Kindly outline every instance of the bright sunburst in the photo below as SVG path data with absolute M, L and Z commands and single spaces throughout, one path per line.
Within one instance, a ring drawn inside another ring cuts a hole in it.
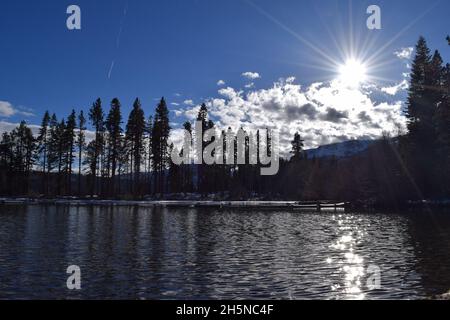
M 364 63 L 355 59 L 348 59 L 344 64 L 339 67 L 339 79 L 344 85 L 352 87 L 356 87 L 363 83 L 367 80 L 367 68 Z

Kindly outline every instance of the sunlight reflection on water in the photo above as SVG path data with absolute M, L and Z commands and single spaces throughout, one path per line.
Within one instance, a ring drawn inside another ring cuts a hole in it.
M 0 298 L 68 298 L 181 299 L 403 299 L 422 298 L 447 291 L 450 287 L 450 216 L 442 216 L 439 221 L 439 233 L 428 218 L 401 215 L 275 212 L 250 212 L 183 209 L 174 210 L 125 207 L 12 207 L 0 207 Z M 65 287 L 67 265 L 79 265 L 82 271 L 83 289 L 79 292 L 66 292 Z M 371 266 L 377 266 L 381 271 L 381 288 L 373 290 L 368 287 Z
M 362 300 L 367 296 L 363 293 L 362 284 L 362 279 L 365 274 L 364 258 L 354 253 L 356 245 L 364 240 L 364 226 L 361 225 L 361 220 L 351 215 L 341 215 L 337 216 L 333 215 L 332 220 L 338 222 L 337 234 L 338 240 L 329 247 L 340 252 L 339 258 L 334 260 L 331 257 L 326 260 L 328 264 L 335 264 L 335 265 L 341 273 L 344 285 L 338 283 L 333 285 L 331 289 L 336 292 L 339 292 L 336 297 L 337 298 Z M 339 295 L 344 293 L 344 298 Z

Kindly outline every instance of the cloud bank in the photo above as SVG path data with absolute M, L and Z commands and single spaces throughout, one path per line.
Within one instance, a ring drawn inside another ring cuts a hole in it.
M 304 137 L 306 148 L 312 148 L 327 144 L 355 139 L 376 139 L 382 136 L 385 131 L 393 134 L 405 129 L 406 119 L 402 111 L 403 103 L 395 99 L 395 94 L 404 89 L 404 83 L 389 90 L 373 84 L 368 84 L 358 88 L 350 88 L 335 80 L 328 82 L 318 82 L 305 87 L 295 83 L 295 77 L 280 79 L 269 88 L 265 89 L 237 90 L 231 87 L 221 88 L 218 92 L 218 97 L 209 99 L 206 102 L 211 116 L 219 128 L 224 129 L 230 127 L 236 130 L 240 127 L 253 131 L 268 128 L 275 130 L 279 133 L 281 150 L 289 150 L 290 142 L 297 131 Z M 192 120 L 197 116 L 199 105 L 185 110 L 183 115 Z
M 4 117 L 6 118 L 11 117 L 15 115 L 20 115 L 28 117 L 34 115 L 30 112 L 28 112 L 22 111 L 15 107 L 9 102 L 5 101 L 0 101 L 0 117 Z

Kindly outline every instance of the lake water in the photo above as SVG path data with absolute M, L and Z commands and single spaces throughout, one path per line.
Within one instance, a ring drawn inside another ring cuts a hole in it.
M 157 209 L 126 207 L 0 206 L 0 299 L 44 298 L 57 299 L 113 299 L 117 298 L 130 299 L 409 299 L 426 298 L 450 290 L 450 215 L 434 213 L 408 214 L 353 214 L 327 213 L 222 211 L 189 209 Z M 81 267 L 81 291 L 69 291 L 66 286 L 66 268 L 72 264 Z M 376 283 L 378 269 L 381 278 L 380 287 L 367 286 Z

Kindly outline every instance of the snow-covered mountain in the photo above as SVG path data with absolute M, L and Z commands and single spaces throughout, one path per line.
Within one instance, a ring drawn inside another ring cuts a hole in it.
M 322 158 L 336 156 L 334 157 L 342 158 L 349 157 L 358 154 L 367 150 L 370 146 L 376 142 L 376 140 L 353 140 L 349 141 L 322 146 L 315 149 L 306 150 L 309 159 L 316 158 Z

